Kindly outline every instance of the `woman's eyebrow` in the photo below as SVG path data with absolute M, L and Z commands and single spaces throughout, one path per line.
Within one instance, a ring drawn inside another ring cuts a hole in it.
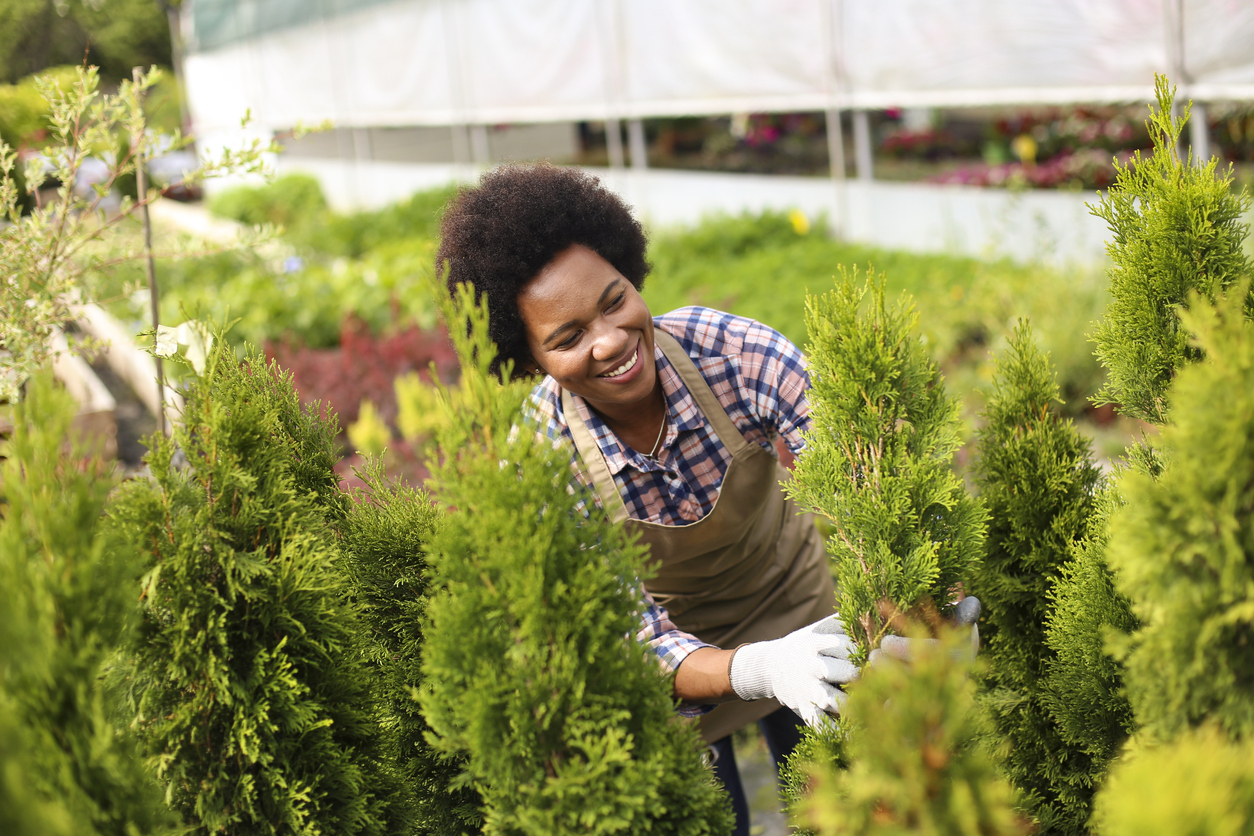
M 579 320 L 570 320 L 556 327 L 542 342 L 542 345 L 547 346 L 558 336 L 564 331 L 577 325 Z M 607 296 L 611 294 L 620 283 L 621 279 L 615 279 L 604 289 L 597 302 L 599 308 L 604 302 Z

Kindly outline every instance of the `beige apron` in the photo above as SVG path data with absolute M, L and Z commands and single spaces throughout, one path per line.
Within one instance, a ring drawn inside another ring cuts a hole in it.
M 650 561 L 657 574 L 646 586 L 658 603 L 666 607 L 676 627 L 718 647 L 731 648 L 742 643 L 776 639 L 834 612 L 834 589 L 822 541 L 810 514 L 799 515 L 778 484 L 790 475 L 766 449 L 743 438 L 687 354 L 672 336 L 655 328 L 655 340 L 732 456 L 714 506 L 704 518 L 690 525 L 674 526 L 631 519 L 603 456 L 568 392 L 562 392 L 562 407 L 576 445 L 605 511 L 613 522 L 622 523 L 650 548 Z M 750 702 L 736 701 L 721 704 L 699 721 L 705 742 L 713 742 L 777 710 L 781 705 L 773 699 Z

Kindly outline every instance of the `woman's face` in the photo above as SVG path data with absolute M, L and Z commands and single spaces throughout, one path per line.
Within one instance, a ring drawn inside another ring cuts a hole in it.
M 528 345 L 535 364 L 566 389 L 584 398 L 600 413 L 612 419 L 628 420 L 634 409 L 647 404 L 657 385 L 653 326 L 649 310 L 635 287 L 609 263 L 590 248 L 576 244 L 561 252 L 528 283 L 518 295 L 517 304 L 526 329 Z

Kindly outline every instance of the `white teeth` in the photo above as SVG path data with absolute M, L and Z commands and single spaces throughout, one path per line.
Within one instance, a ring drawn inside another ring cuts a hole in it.
M 603 377 L 614 377 L 625 373 L 635 366 L 638 358 L 638 348 L 625 364 L 610 372 L 598 376 Z

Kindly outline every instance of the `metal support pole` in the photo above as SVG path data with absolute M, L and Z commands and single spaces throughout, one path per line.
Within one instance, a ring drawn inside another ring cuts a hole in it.
M 644 170 L 648 168 L 646 138 L 642 119 L 631 119 L 628 123 L 629 144 L 632 168 L 638 170 Z
M 826 125 L 830 172 L 831 177 L 838 180 L 844 180 L 846 164 L 840 111 L 834 108 L 829 108 L 826 112 Z
M 487 127 L 481 124 L 470 126 L 470 140 L 473 163 L 480 165 L 490 165 L 491 159 Z
M 622 124 L 616 117 L 605 120 L 606 143 L 610 167 L 616 169 L 621 169 L 625 167 L 624 145 L 622 139 Z
M 853 115 L 853 131 L 856 171 L 859 180 L 868 181 L 873 179 L 871 138 L 868 111 L 864 110 L 854 110 Z
M 1194 102 L 1191 109 L 1189 126 L 1190 130 L 1190 147 L 1194 165 L 1200 167 L 1205 165 L 1209 160 L 1211 156 L 1208 120 L 1204 103 Z
M 450 127 L 454 163 L 461 165 L 468 164 L 471 160 L 471 152 L 467 126 L 463 124 L 455 124 Z

